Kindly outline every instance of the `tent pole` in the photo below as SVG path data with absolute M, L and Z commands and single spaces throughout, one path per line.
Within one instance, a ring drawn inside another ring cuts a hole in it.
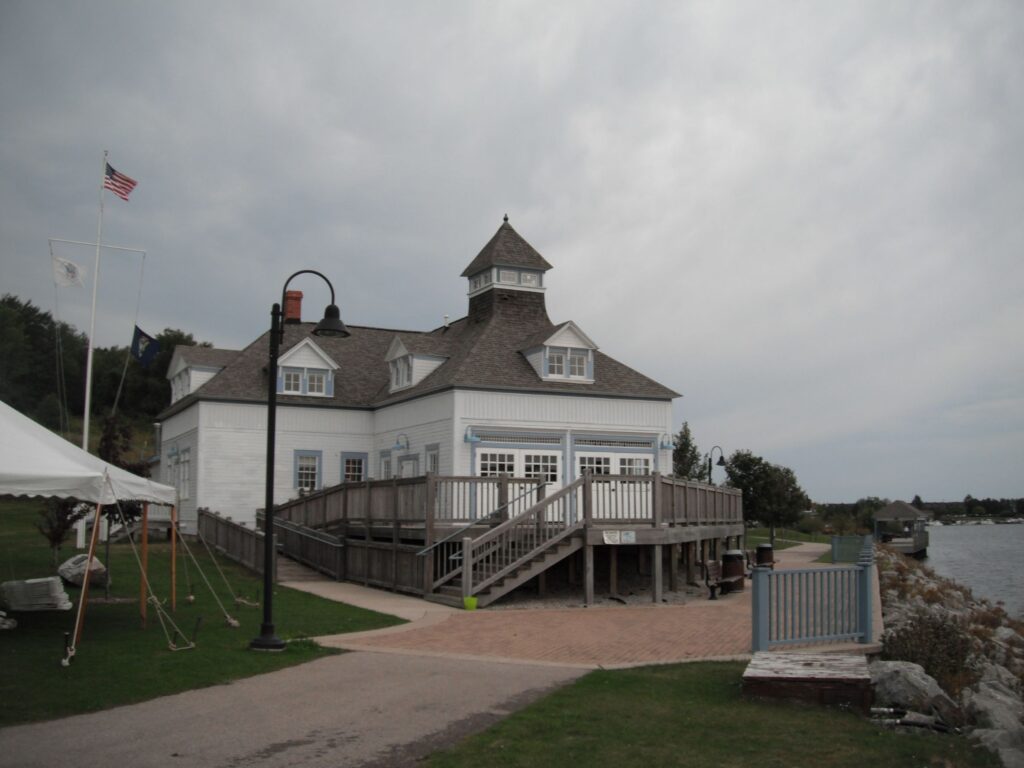
M 82 631 L 84 618 L 84 611 L 88 596 L 89 584 L 91 580 L 91 568 L 94 558 L 96 545 L 100 526 L 101 504 L 97 502 L 95 513 L 93 528 L 90 541 L 87 564 L 83 581 L 78 612 L 76 618 L 72 649 L 77 650 Z
M 147 604 L 146 585 L 148 578 L 148 520 L 149 502 L 143 503 L 142 518 L 141 555 L 142 568 L 144 577 L 140 582 L 140 611 L 141 625 L 142 629 L 146 629 L 147 613 Z
M 171 588 L 170 599 L 172 612 L 176 610 L 176 548 L 177 526 L 177 510 L 176 506 L 171 506 L 171 559 L 170 569 L 171 577 Z

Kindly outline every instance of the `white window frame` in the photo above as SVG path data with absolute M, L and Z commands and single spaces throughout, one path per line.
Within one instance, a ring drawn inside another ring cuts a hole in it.
M 295 368 L 285 368 L 282 372 L 282 379 L 281 390 L 282 394 L 302 394 L 302 386 L 303 370 Z
M 623 475 L 647 475 L 651 474 L 651 458 L 647 456 L 623 457 L 619 456 L 618 461 L 619 469 L 618 474 Z
M 307 370 L 306 376 L 307 380 L 307 394 L 312 395 L 326 395 L 327 389 L 327 371 L 320 369 Z M 319 388 L 314 389 L 314 382 L 319 382 Z
M 322 487 L 322 451 L 295 450 L 294 481 L 295 490 L 312 492 L 318 490 Z M 308 481 L 310 473 L 309 463 L 312 459 L 312 487 L 309 487 L 308 482 L 303 482 L 304 479 Z
M 495 477 L 503 474 L 514 475 L 516 468 L 516 453 L 499 450 L 485 450 L 480 452 L 479 459 L 479 477 Z
M 439 470 L 439 445 L 435 444 L 425 446 L 425 458 L 426 472 L 428 473 L 437 474 Z

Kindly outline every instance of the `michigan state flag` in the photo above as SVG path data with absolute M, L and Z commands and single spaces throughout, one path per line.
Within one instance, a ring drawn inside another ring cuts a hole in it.
M 137 326 L 135 326 L 133 340 L 131 348 L 131 355 L 145 367 L 149 366 L 160 350 L 160 345 L 157 339 L 150 336 L 144 332 Z

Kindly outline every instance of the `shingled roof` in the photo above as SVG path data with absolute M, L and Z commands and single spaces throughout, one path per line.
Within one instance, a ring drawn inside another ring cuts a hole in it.
M 491 239 L 463 272 L 461 277 L 469 277 L 493 266 L 506 266 L 533 269 L 545 271 L 553 268 L 509 223 L 507 215 L 503 223 Z
M 278 394 L 279 404 L 373 409 L 449 389 L 479 389 L 663 400 L 675 399 L 679 394 L 595 349 L 593 383 L 541 380 L 522 351 L 553 334 L 560 327 L 548 319 L 543 294 L 496 286 L 470 299 L 470 315 L 429 332 L 384 329 L 349 325 L 349 338 L 317 337 L 314 341 L 337 365 L 332 399 Z M 266 403 L 268 341 L 266 332 L 229 361 L 222 370 L 194 392 L 174 404 L 159 417 L 165 418 L 199 400 Z M 415 386 L 390 393 L 390 372 L 385 356 L 396 335 L 412 354 L 430 354 L 447 359 Z M 509 253 L 517 254 L 518 265 L 547 269 L 551 266 L 505 222 L 474 262 L 511 265 Z M 285 324 L 282 354 L 311 335 L 315 323 Z

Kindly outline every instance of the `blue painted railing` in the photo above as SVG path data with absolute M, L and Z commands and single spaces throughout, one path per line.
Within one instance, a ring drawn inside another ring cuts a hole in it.
M 865 547 L 871 543 L 872 537 L 870 533 L 865 535 L 832 535 L 831 540 L 832 563 L 855 563 L 859 561 Z
M 873 546 L 867 540 L 856 565 L 774 571 L 768 568 L 754 568 L 752 598 L 753 651 L 757 652 L 788 645 L 839 642 L 870 643 L 872 638 Z

